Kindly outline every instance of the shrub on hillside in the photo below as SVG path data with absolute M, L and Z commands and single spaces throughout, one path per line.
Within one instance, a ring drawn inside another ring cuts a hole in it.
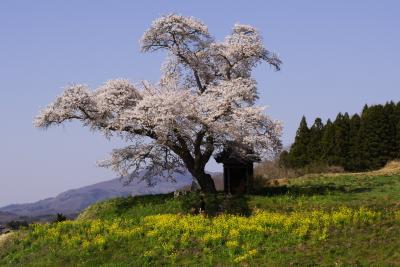
M 56 218 L 54 222 L 62 222 L 67 220 L 66 216 L 65 216 L 61 213 L 57 213 Z
M 23 227 L 28 227 L 29 225 L 27 221 L 13 221 L 15 220 L 11 221 L 6 224 L 7 228 L 14 230 L 17 230 Z

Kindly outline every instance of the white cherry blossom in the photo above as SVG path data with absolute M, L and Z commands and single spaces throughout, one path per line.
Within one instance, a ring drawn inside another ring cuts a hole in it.
M 211 157 L 233 143 L 249 148 L 260 157 L 275 152 L 280 146 L 281 124 L 267 116 L 264 108 L 255 106 L 258 95 L 256 81 L 251 78 L 251 71 L 255 66 L 264 61 L 279 70 L 281 61 L 264 47 L 261 36 L 257 30 L 250 26 L 236 24 L 231 34 L 222 42 L 215 42 L 205 25 L 197 19 L 171 14 L 157 19 L 145 33 L 141 41 L 142 52 L 165 50 L 169 53 L 162 70 L 163 74 L 159 82 L 155 84 L 143 80 L 139 87 L 125 79 L 110 80 L 95 90 L 91 90 L 85 85 L 74 84 L 66 88 L 62 94 L 39 114 L 34 122 L 37 127 L 44 128 L 74 119 L 81 121 L 83 125 L 103 133 L 107 136 L 117 135 L 132 143 L 124 148 L 114 150 L 108 159 L 100 162 L 100 166 L 109 167 L 127 178 L 126 183 L 137 177 L 151 184 L 157 183 L 153 178 L 163 174 L 170 180 L 172 172 L 188 170 L 197 181 L 204 192 L 215 192 L 215 187 L 210 175 L 205 172 L 205 166 Z

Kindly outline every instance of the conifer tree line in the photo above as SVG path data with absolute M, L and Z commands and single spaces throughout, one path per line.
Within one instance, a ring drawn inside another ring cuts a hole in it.
M 400 103 L 388 102 L 384 105 L 365 105 L 361 113 L 350 116 L 347 112 L 343 114 L 339 113 L 334 121 L 329 120 L 324 124 L 320 118 L 316 118 L 313 124 L 309 128 L 305 117 L 303 116 L 296 134 L 295 140 L 289 151 L 283 151 L 280 157 L 280 164 L 286 167 L 295 169 L 311 166 L 341 166 L 347 171 L 360 171 L 376 169 L 385 165 L 388 161 L 400 158 Z

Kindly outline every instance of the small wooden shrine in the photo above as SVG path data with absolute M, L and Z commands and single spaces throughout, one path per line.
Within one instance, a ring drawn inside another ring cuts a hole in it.
M 245 149 L 235 148 L 235 146 L 230 146 L 215 156 L 216 162 L 223 164 L 224 189 L 225 193 L 232 194 L 243 194 L 248 193 L 251 186 L 252 179 L 253 175 L 253 162 L 259 162 L 260 158 L 256 155 L 249 149 Z

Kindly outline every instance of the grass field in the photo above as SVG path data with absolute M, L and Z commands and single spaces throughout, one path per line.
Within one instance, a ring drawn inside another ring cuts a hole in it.
M 83 212 L 76 221 L 31 226 L 27 229 L 15 232 L 0 242 L 0 266 L 158 266 L 162 265 L 195 266 L 392 266 L 400 266 L 400 163 L 392 163 L 382 170 L 368 173 L 311 175 L 291 180 L 263 190 L 259 194 L 228 198 L 221 194 L 204 198 L 210 215 L 206 216 L 192 214 L 192 208 L 198 204 L 200 198 L 195 194 L 174 198 L 170 195 L 118 198 L 93 205 Z M 224 213 L 220 214 L 221 205 Z

